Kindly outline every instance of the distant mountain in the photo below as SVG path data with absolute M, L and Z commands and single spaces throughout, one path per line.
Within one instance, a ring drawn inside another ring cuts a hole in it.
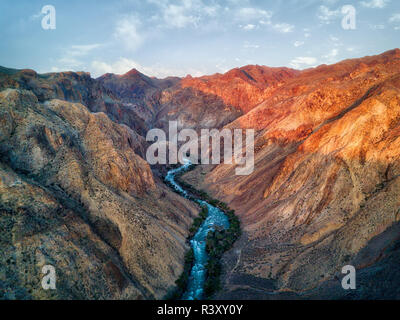
M 112 120 L 127 125 L 143 135 L 148 129 L 143 120 L 130 106 L 125 104 L 109 90 L 102 86 L 101 82 L 92 79 L 89 73 L 83 72 L 66 72 L 56 73 L 38 74 L 33 70 L 19 70 L 13 73 L 0 71 L 0 89 L 5 88 L 12 88 L 30 90 L 35 94 L 40 102 L 44 102 L 53 99 L 59 99 L 71 102 L 78 102 L 88 107 L 91 112 L 105 112 Z
M 8 75 L 12 75 L 20 71 L 21 70 L 15 69 L 6 68 L 1 66 L 0 67 L 0 73 L 6 74 Z
M 203 92 L 215 95 L 219 97 L 228 105 L 234 106 L 245 113 L 249 111 L 268 97 L 271 91 L 278 87 L 283 85 L 290 79 L 298 75 L 300 71 L 286 68 L 271 68 L 263 66 L 257 66 L 251 65 L 231 70 L 224 74 L 219 74 L 197 78 L 188 77 L 182 80 L 182 87 L 187 87 L 194 88 Z
M 164 79 L 149 78 L 135 69 L 123 75 L 106 74 L 97 79 L 103 86 L 124 102 L 134 104 L 138 112 L 147 122 L 154 126 L 165 127 L 167 122 L 171 120 L 177 120 L 181 127 L 220 127 L 229 123 L 242 114 L 248 112 L 255 106 L 267 98 L 273 89 L 284 84 L 288 80 L 299 74 L 296 70 L 285 68 L 271 68 L 263 66 L 248 66 L 234 69 L 226 73 L 194 78 L 190 76 L 182 79 L 172 77 Z
M 156 81 L 146 76 L 135 69 L 133 69 L 124 75 L 106 74 L 96 79 L 104 86 L 104 87 L 112 91 L 119 98 L 124 102 L 131 103 L 136 100 L 141 100 L 145 98 L 147 91 L 159 89 L 156 83 Z
M 133 69 L 124 75 L 106 74 L 98 78 L 97 81 L 103 86 L 109 90 L 121 101 L 131 106 L 138 116 L 142 118 L 151 126 L 152 121 L 159 108 L 159 98 L 160 100 L 162 90 L 174 86 L 179 80 L 179 78 L 170 78 L 163 80 L 149 77 L 141 73 L 135 69 Z

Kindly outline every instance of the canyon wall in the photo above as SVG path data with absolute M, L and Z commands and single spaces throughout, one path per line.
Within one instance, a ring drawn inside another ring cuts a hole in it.
M 189 202 L 173 193 L 153 174 L 147 162 L 134 152 L 140 147 L 137 133 L 126 126 L 112 122 L 105 113 L 91 113 L 83 104 L 51 99 L 41 103 L 33 92 L 22 89 L 5 89 L 0 92 L 0 176 L 1 272 L 0 284 L 3 298 L 34 299 L 48 298 L 67 299 L 144 299 L 161 298 L 174 286 L 174 282 L 182 271 L 184 255 L 188 247 L 185 241 L 193 218 L 198 210 Z M 57 291 L 44 291 L 41 287 L 41 268 L 49 263 L 57 269 Z
M 282 86 L 273 90 L 263 102 L 226 127 L 231 128 L 256 128 L 255 172 L 245 177 L 235 176 L 234 165 L 220 165 L 211 169 L 203 166 L 186 179 L 226 202 L 236 210 L 243 223 L 245 234 L 236 246 L 225 258 L 226 277 L 222 298 L 271 298 L 271 291 L 283 295 L 298 294 L 304 297 L 318 297 L 318 288 L 330 285 L 332 297 L 344 297 L 345 291 L 331 288 L 340 285 L 341 269 L 349 263 L 365 274 L 364 286 L 354 293 L 354 298 L 378 298 L 382 296 L 400 297 L 394 283 L 399 283 L 399 277 L 392 271 L 399 256 L 398 245 L 400 236 L 396 232 L 400 216 L 400 51 L 396 49 L 377 56 L 344 61 L 330 66 L 323 66 L 303 71 Z

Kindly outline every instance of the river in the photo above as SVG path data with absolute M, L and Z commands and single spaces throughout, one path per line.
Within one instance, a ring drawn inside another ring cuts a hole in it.
M 207 235 L 210 231 L 214 231 L 216 227 L 220 227 L 224 229 L 229 229 L 229 219 L 221 210 L 200 199 L 194 199 L 195 202 L 202 206 L 206 206 L 209 214 L 191 241 L 190 244 L 194 252 L 194 263 L 190 275 L 187 289 L 183 296 L 183 300 L 199 300 L 203 299 L 204 293 L 204 287 L 206 272 L 206 267 L 208 259 L 206 248 L 206 241 Z M 188 169 L 191 164 L 189 160 L 184 160 L 185 164 L 178 168 L 169 171 L 165 179 L 180 193 L 185 197 L 188 198 L 188 193 L 175 180 L 176 175 Z

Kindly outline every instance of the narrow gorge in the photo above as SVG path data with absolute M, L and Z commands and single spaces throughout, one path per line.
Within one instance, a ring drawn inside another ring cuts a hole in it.
M 96 79 L 86 72 L 60 72 L 41 74 L 29 69 L 20 70 L 0 67 L 0 299 L 163 299 L 176 289 L 176 283 L 187 270 L 184 261 L 193 261 L 183 299 L 203 298 L 207 287 L 206 276 L 207 248 L 218 263 L 212 266 L 218 275 L 220 287 L 211 296 L 216 299 L 357 299 L 400 298 L 400 235 L 400 49 L 395 49 L 380 54 L 302 70 L 251 65 L 208 76 L 159 79 L 147 76 L 134 69 L 124 75 L 106 74 Z M 147 133 L 157 127 L 167 132 L 169 121 L 176 121 L 179 129 L 229 129 L 255 129 L 254 172 L 246 176 L 235 175 L 236 164 L 199 165 L 186 172 L 189 163 L 178 169 L 159 164 L 151 165 L 146 161 Z M 58 291 L 43 291 L 40 286 L 41 268 L 48 263 L 57 267 Z M 344 265 L 354 265 L 358 275 L 358 290 L 343 292 L 340 282 Z M 207 207 L 208 217 L 199 205 Z M 194 234 L 193 222 L 199 227 Z M 191 247 L 194 255 L 188 258 Z

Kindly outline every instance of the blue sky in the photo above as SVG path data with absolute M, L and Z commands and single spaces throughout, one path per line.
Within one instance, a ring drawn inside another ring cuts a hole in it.
M 31 68 L 39 72 L 64 71 L 89 71 L 94 78 L 106 72 L 123 73 L 135 68 L 148 75 L 158 77 L 212 74 L 249 64 L 292 67 L 301 69 L 325 63 L 329 64 L 348 58 L 377 54 L 400 46 L 400 0 L 366 0 L 362 1 L 322 0 L 125 0 L 118 1 L 88 0 L 1 0 L 0 5 L 0 65 L 15 68 Z M 56 10 L 56 30 L 43 30 L 41 21 L 45 15 L 40 12 L 44 5 L 53 5 Z M 342 28 L 343 5 L 352 5 L 356 10 L 356 30 L 346 30 Z

